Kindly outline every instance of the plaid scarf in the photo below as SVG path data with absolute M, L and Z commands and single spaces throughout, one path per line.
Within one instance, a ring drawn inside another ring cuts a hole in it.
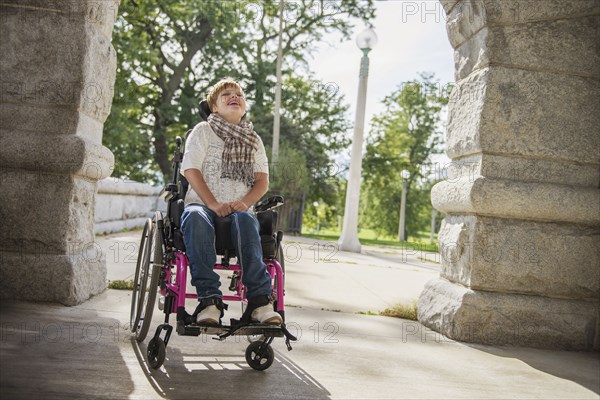
M 253 124 L 249 121 L 242 120 L 239 125 L 232 124 L 223 119 L 218 113 L 211 113 L 207 120 L 213 130 L 225 143 L 222 158 L 222 167 L 221 178 L 226 178 L 244 182 L 247 186 L 251 187 L 254 183 L 254 153 L 258 148 L 259 141 L 258 134 L 253 131 Z

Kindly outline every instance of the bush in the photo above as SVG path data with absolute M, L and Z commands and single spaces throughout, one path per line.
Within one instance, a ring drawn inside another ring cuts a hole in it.
M 112 289 L 121 290 L 133 290 L 134 284 L 133 280 L 126 280 L 128 281 L 122 280 L 115 280 L 113 281 L 109 281 L 108 288 Z
M 413 300 L 410 304 L 399 304 L 392 308 L 389 308 L 381 312 L 380 315 L 411 320 L 417 321 L 417 300 Z

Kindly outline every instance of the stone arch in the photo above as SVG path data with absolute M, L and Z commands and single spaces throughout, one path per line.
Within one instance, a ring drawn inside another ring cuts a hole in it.
M 448 213 L 439 236 L 444 262 L 440 278 L 429 283 L 419 299 L 420 322 L 452 338 L 465 341 L 585 349 L 600 347 L 599 304 L 600 289 L 599 246 L 599 134 L 600 118 L 598 24 L 600 9 L 598 1 L 440 0 L 446 12 L 449 37 L 455 50 L 457 84 L 449 110 L 448 151 L 458 176 L 436 185 L 431 196 L 437 209 Z M 0 274 L 4 277 L 0 297 L 60 302 L 69 305 L 80 303 L 106 288 L 105 260 L 92 252 L 96 180 L 110 176 L 114 156 L 101 143 L 103 124 L 110 111 L 115 76 L 116 56 L 110 40 L 119 0 L 64 2 L 49 0 L 6 0 L 0 7 L 0 70 L 2 78 L 0 149 L 0 187 L 3 198 L 0 204 Z

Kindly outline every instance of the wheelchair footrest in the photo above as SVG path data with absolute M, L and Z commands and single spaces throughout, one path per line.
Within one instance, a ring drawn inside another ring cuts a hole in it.
M 181 336 L 198 336 L 201 334 L 215 335 L 227 337 L 227 336 L 248 335 L 263 335 L 267 337 L 283 337 L 284 334 L 280 326 L 256 323 L 257 324 L 250 324 L 240 327 L 234 327 L 226 325 L 217 326 L 199 325 L 194 324 L 186 325 L 181 321 L 178 321 L 177 326 L 177 333 Z
M 284 336 L 280 326 L 265 324 L 251 324 L 237 329 L 230 335 L 263 335 L 267 337 L 280 337 Z

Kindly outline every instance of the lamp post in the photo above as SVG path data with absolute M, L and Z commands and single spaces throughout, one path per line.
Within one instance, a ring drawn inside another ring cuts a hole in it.
M 430 244 L 433 244 L 434 242 L 435 237 L 436 219 L 437 210 L 434 208 L 432 208 L 431 215 L 431 221 L 430 240 Z
M 357 252 L 361 252 L 361 245 L 358 238 L 358 213 L 360 190 L 360 184 L 362 164 L 362 152 L 365 112 L 369 63 L 368 52 L 373 49 L 377 42 L 377 36 L 373 29 L 366 29 L 357 36 L 356 43 L 363 53 L 360 65 L 358 93 L 354 130 L 351 154 L 350 171 L 346 195 L 344 218 L 342 233 L 339 242 L 340 249 L 346 251 Z
M 274 115 L 273 135 L 272 154 L 272 163 L 276 163 L 278 161 L 280 128 L 280 113 L 282 76 L 282 60 L 283 56 L 282 51 L 283 15 L 284 7 L 284 0 L 280 0 L 279 9 L 279 21 L 278 44 L 278 48 L 276 68 L 276 81 Z
M 410 175 L 409 171 L 403 170 L 401 173 L 402 179 L 403 181 L 401 199 L 400 213 L 399 230 L 399 241 L 401 242 L 406 241 L 405 228 L 405 217 L 406 197 L 408 182 Z

